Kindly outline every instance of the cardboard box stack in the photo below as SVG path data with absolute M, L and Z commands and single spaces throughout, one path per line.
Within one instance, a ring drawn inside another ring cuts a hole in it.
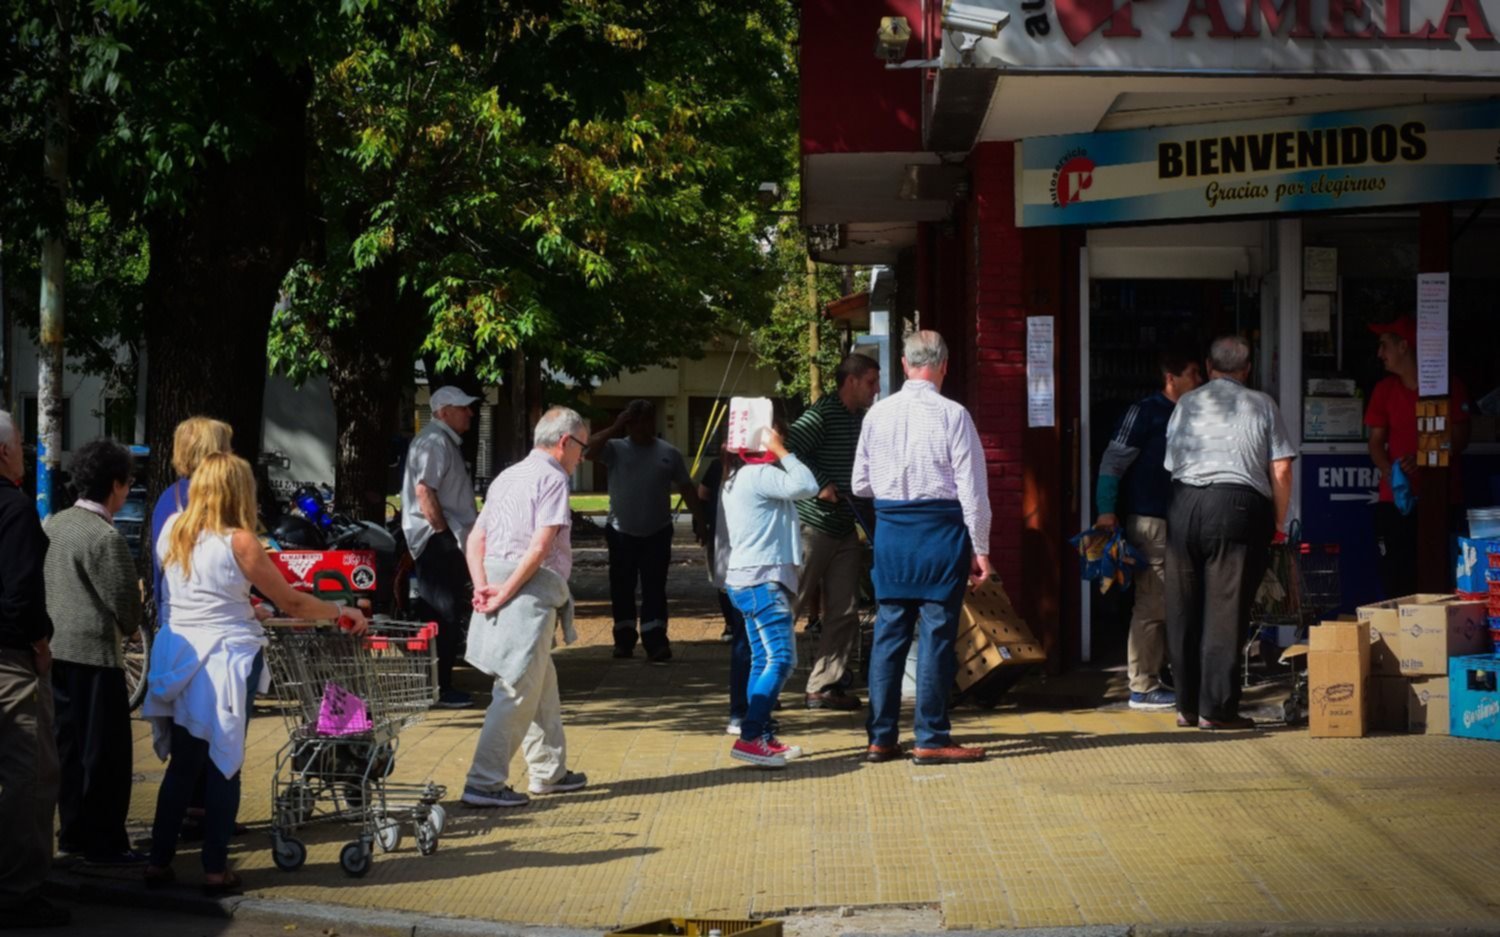
M 1368 622 L 1325 622 L 1311 629 L 1309 637 L 1308 672 L 1309 730 L 1313 738 L 1362 738 L 1367 732 L 1367 683 L 1370 671 L 1371 651 L 1370 626 Z
M 1359 621 L 1369 626 L 1370 654 L 1370 679 L 1366 689 L 1366 727 L 1371 731 L 1393 731 L 1445 735 L 1449 733 L 1449 672 L 1451 658 L 1486 651 L 1490 646 L 1485 617 L 1487 603 L 1453 595 L 1417 594 L 1361 607 L 1356 612 Z
M 1046 662 L 1045 652 L 1012 605 L 1000 582 L 992 580 L 969 594 L 964 604 L 955 647 L 958 664 L 956 683 L 960 691 L 968 691 L 998 670 L 1018 668 Z

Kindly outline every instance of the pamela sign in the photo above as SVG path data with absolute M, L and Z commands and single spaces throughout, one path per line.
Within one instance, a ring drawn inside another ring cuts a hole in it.
M 1360 208 L 1387 205 L 1500 197 L 1500 101 L 1483 100 L 1442 106 L 1390 108 L 1227 123 L 1194 125 L 1025 139 L 1017 148 L 1017 223 L 1021 226 L 1092 224 Z

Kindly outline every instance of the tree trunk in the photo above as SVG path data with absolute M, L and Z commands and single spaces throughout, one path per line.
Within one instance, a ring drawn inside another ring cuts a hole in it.
M 147 398 L 148 441 L 152 451 L 148 485 L 152 498 L 173 480 L 170 443 L 177 423 L 192 415 L 222 418 L 234 428 L 234 451 L 253 462 L 260 451 L 269 323 L 284 278 L 301 245 L 305 224 L 305 115 L 310 75 L 288 76 L 272 62 L 265 62 L 245 79 L 265 90 L 260 114 L 267 132 L 256 151 L 238 156 L 231 164 L 215 158 L 205 164 L 182 212 L 163 211 L 147 219 L 152 261 L 144 289 L 147 304 L 146 335 L 150 364 Z
M 329 377 L 338 428 L 336 451 L 336 509 L 344 514 L 372 521 L 384 521 L 390 439 L 397 430 L 403 396 L 412 385 L 413 367 L 426 327 L 425 311 L 418 296 L 399 295 L 395 267 L 388 264 L 365 275 L 355 323 L 328 336 Z

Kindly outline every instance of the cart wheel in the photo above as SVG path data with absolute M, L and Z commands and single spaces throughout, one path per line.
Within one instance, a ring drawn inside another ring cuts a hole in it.
M 401 841 L 401 824 L 394 818 L 387 817 L 378 822 L 376 834 L 376 841 L 380 846 L 383 852 L 392 852 L 397 849 Z
M 430 821 L 423 821 L 416 824 L 416 836 L 418 848 L 421 855 L 430 856 L 438 850 L 440 834 L 433 826 Z
M 304 865 L 307 857 L 307 848 L 299 839 L 279 836 L 273 839 L 273 861 L 280 870 L 288 872 L 295 871 Z
M 427 821 L 432 827 L 435 833 L 440 836 L 445 829 L 446 819 L 446 812 L 442 806 L 438 804 L 430 805 Z
M 351 877 L 362 878 L 368 873 L 371 865 L 371 854 L 368 847 L 362 843 L 357 841 L 346 844 L 340 852 L 340 864 L 344 872 Z

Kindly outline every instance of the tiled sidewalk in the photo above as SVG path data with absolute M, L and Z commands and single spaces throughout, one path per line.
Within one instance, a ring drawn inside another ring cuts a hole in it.
M 991 760 L 965 768 L 862 764 L 862 715 L 803 711 L 789 688 L 782 735 L 809 753 L 782 772 L 762 772 L 731 761 L 724 727 L 727 654 L 699 567 L 675 567 L 677 660 L 665 668 L 609 659 L 607 614 L 597 576 L 580 578 L 584 642 L 558 654 L 572 767 L 589 773 L 590 788 L 514 811 L 476 811 L 456 804 L 483 712 L 438 713 L 403 736 L 397 779 L 432 777 L 451 788 L 448 829 L 435 856 L 420 857 L 409 834 L 395 853 L 379 854 L 367 878 L 348 879 L 338 867 L 338 851 L 350 835 L 334 826 L 308 829 L 309 863 L 295 874 L 275 870 L 267 847 L 268 783 L 283 730 L 278 718 L 257 718 L 252 725 L 242 818 L 255 827 L 232 854 L 254 895 L 530 923 L 602 928 L 667 916 L 761 915 L 821 906 L 931 905 L 941 908 L 947 927 L 976 928 L 1095 924 L 1242 922 L 1492 924 L 1500 917 L 1499 745 L 1432 737 L 1311 740 L 1303 730 L 1231 736 L 1176 729 L 1171 714 L 1136 714 L 1120 707 L 958 710 L 954 730 L 961 741 L 986 745 Z M 161 772 L 140 725 L 133 819 L 148 823 Z M 195 882 L 196 852 L 185 851 L 177 862 L 184 881 Z M 511 780 L 525 785 L 519 761 Z

